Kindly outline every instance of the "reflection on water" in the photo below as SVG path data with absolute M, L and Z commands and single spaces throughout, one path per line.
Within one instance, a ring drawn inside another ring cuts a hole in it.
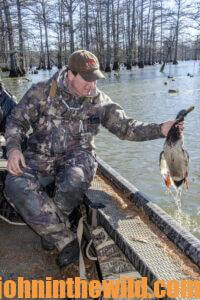
M 200 205 L 199 207 L 200 181 L 200 133 L 200 103 L 200 87 L 199 83 L 200 75 L 199 62 L 182 63 L 177 66 L 166 66 L 164 74 L 159 72 L 160 66 L 147 67 L 142 70 L 135 68 L 131 71 L 120 70 L 120 76 L 115 76 L 113 72 L 107 79 L 98 83 L 99 87 L 107 93 L 112 99 L 121 105 L 129 116 L 142 121 L 159 123 L 166 120 L 175 118 L 176 114 L 182 109 L 194 105 L 195 109 L 192 113 L 187 116 L 185 123 L 185 146 L 190 155 L 189 190 L 183 192 L 181 196 L 181 209 L 177 207 L 176 203 L 172 196 L 166 193 L 159 170 L 159 157 L 164 141 L 162 139 L 140 143 L 120 140 L 111 134 L 103 128 L 96 139 L 97 154 L 119 172 L 139 189 L 148 195 L 151 199 L 165 210 L 179 222 L 193 233 L 200 239 Z M 29 74 L 27 77 L 30 81 L 22 79 L 12 79 L 4 78 L 4 81 L 9 89 L 19 100 L 30 86 L 38 81 L 48 79 L 57 69 L 49 71 L 39 71 L 38 75 Z M 178 89 L 180 92 L 174 95 L 168 93 L 168 89 Z M 175 81 L 166 77 L 171 74 L 175 77 Z M 192 73 L 194 77 L 187 76 L 187 73 Z

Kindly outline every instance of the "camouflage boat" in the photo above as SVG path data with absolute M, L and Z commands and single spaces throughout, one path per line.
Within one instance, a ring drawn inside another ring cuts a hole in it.
M 92 248 L 95 253 L 96 257 L 91 260 L 85 258 L 86 273 L 89 280 L 93 279 L 104 280 L 124 278 L 132 278 L 140 280 L 145 277 L 148 283 L 148 297 L 115 297 L 115 299 L 147 299 L 151 295 L 151 299 L 155 299 L 152 289 L 156 279 L 168 281 L 173 280 L 180 282 L 184 280 L 200 281 L 199 271 L 200 263 L 200 241 L 181 226 L 147 197 L 98 157 L 98 171 L 90 189 L 85 196 L 83 208 L 84 216 L 84 232 L 88 239 L 92 241 Z M 9 279 L 15 280 L 20 276 L 29 279 L 42 279 L 49 278 L 62 279 L 79 276 L 79 266 L 74 264 L 61 272 L 55 264 L 56 252 L 49 253 L 41 249 L 40 238 L 26 226 L 17 226 L 1 221 L 0 240 L 1 245 L 0 252 L 0 275 L 4 280 Z M 12 222 L 21 222 L 15 212 L 9 206 L 1 193 L 0 208 L 0 213 Z M 5 174 L 5 161 L 1 160 L 1 164 L 2 188 Z M 162 299 L 184 299 L 179 297 L 166 297 Z M 97 299 L 109 299 L 102 296 Z

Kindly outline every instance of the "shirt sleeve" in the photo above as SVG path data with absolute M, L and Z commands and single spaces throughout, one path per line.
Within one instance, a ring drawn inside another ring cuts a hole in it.
M 32 85 L 30 89 L 26 93 L 21 100 L 17 105 L 12 111 L 6 122 L 6 129 L 5 136 L 6 140 L 7 156 L 11 150 L 16 149 L 21 151 L 21 144 L 24 137 L 30 128 L 33 123 L 37 121 L 39 113 L 39 104 L 41 100 L 41 89 L 37 83 L 36 85 Z
M 104 107 L 102 121 L 102 125 L 119 138 L 123 140 L 136 141 L 143 141 L 152 140 L 166 137 L 162 134 L 161 129 L 162 124 L 150 123 L 146 123 L 139 121 L 135 120 L 132 118 L 127 117 L 125 112 L 120 105 L 113 102 L 109 99 L 108 103 Z

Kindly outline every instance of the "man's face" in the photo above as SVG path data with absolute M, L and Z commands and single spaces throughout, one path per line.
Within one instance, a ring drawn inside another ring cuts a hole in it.
M 68 71 L 68 78 L 67 76 L 68 82 L 69 88 L 70 88 L 72 92 L 74 92 L 77 96 L 81 97 L 82 96 L 91 96 L 95 93 L 96 87 L 96 80 L 91 82 L 86 81 L 82 78 L 80 74 L 77 74 L 75 77 L 71 71 Z

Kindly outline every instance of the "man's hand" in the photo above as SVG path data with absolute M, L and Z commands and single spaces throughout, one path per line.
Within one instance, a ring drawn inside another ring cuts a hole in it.
M 162 134 L 166 137 L 170 129 L 174 124 L 177 121 L 175 120 L 173 121 L 167 121 L 162 124 L 161 129 Z M 177 126 L 181 132 L 184 130 L 184 122 L 182 121 L 178 123 L 174 126 Z
M 13 175 L 19 176 L 23 174 L 23 172 L 22 168 L 26 168 L 25 160 L 23 155 L 21 151 L 16 149 L 13 149 L 9 154 L 7 165 L 7 171 L 11 173 Z

